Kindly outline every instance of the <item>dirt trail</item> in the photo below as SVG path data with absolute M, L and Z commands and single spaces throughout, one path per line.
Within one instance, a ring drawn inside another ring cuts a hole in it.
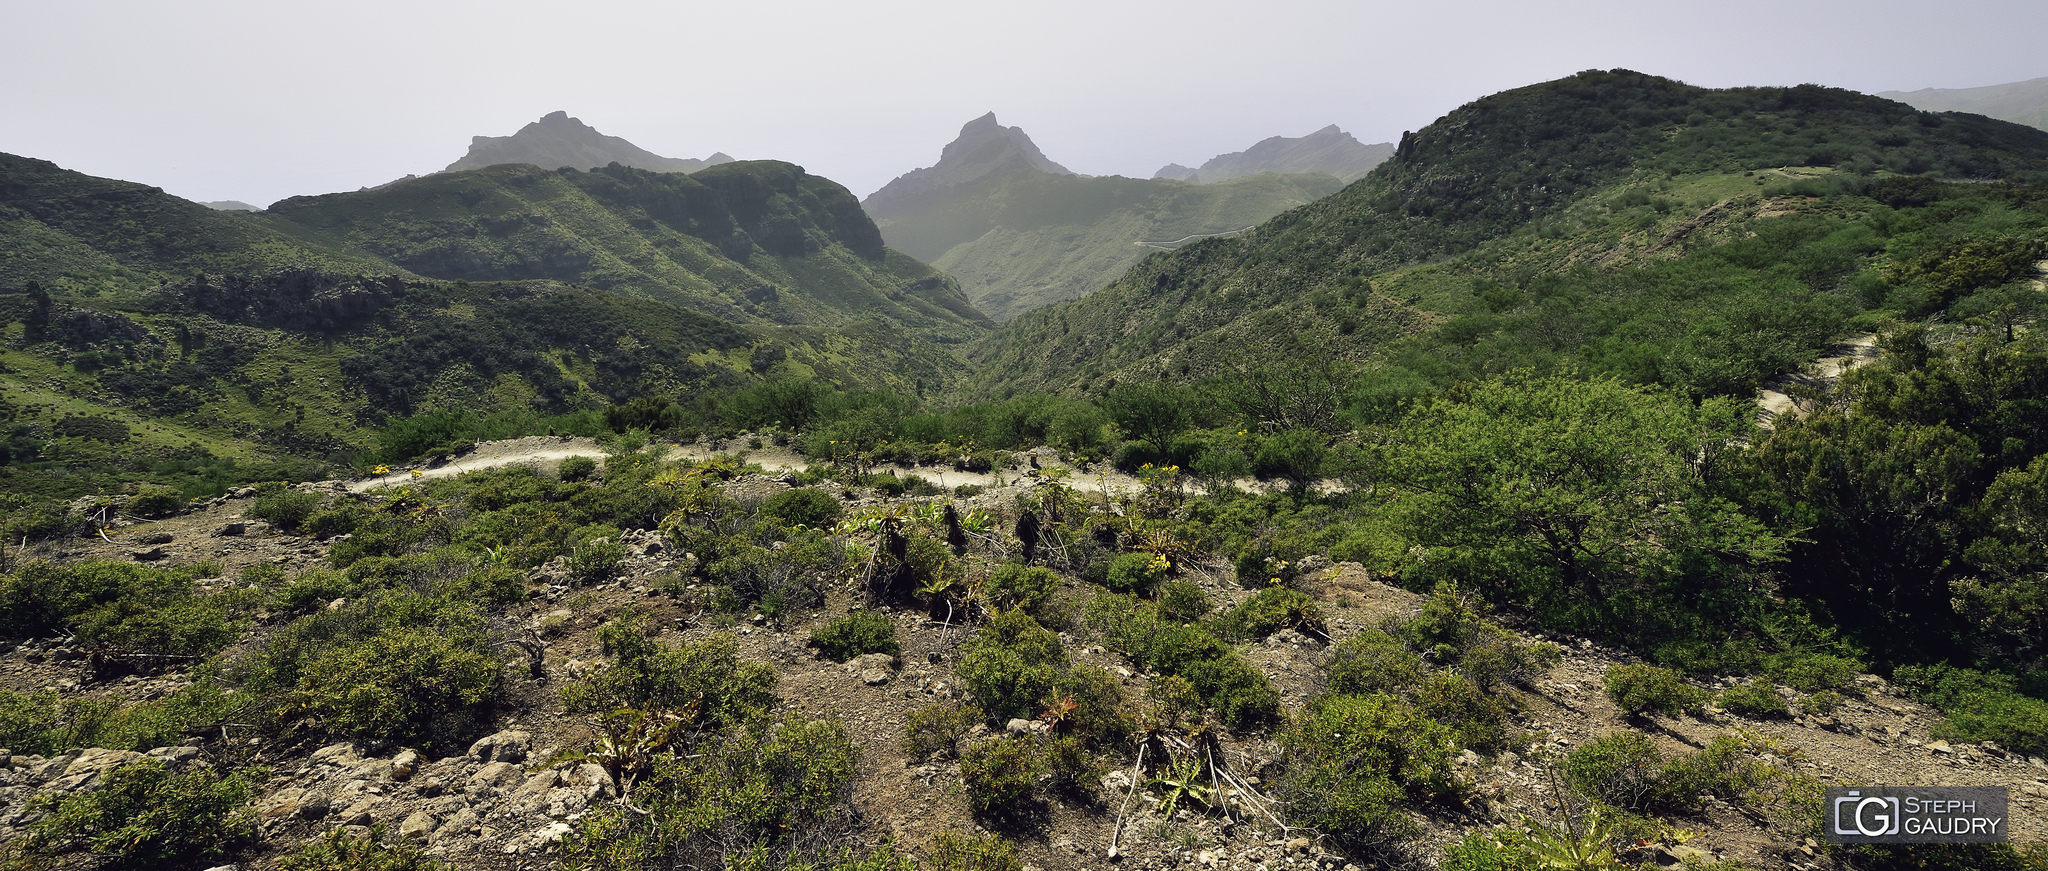
M 385 475 L 369 477 L 349 482 L 346 488 L 355 493 L 404 484 L 410 481 L 451 477 L 474 471 L 510 465 L 529 464 L 550 469 L 571 456 L 586 456 L 602 462 L 607 450 L 590 438 L 537 436 L 483 443 L 438 465 L 399 469 Z M 900 475 L 917 475 L 947 490 L 967 484 L 987 488 L 1009 486 L 1028 481 L 1024 468 L 1065 469 L 1070 473 L 1065 484 L 1077 490 L 1089 492 L 1133 492 L 1142 486 L 1135 478 L 1114 470 L 1103 462 L 1091 467 L 1072 467 L 1058 459 L 1056 450 L 1041 448 L 1016 455 L 1021 468 L 990 473 L 967 472 L 939 466 L 902 467 L 892 466 L 877 467 L 876 471 L 895 471 Z M 771 473 L 804 470 L 810 462 L 789 448 L 723 449 L 702 442 L 684 445 L 665 444 L 669 456 L 701 461 L 719 455 L 734 455 Z
M 1760 420 L 1764 428 L 1770 428 L 1771 422 L 1781 415 L 1798 412 L 1796 400 L 1787 392 L 1797 386 L 1822 387 L 1838 379 L 1844 372 L 1876 361 L 1879 357 L 1875 334 L 1865 334 L 1848 339 L 1831 347 L 1834 355 L 1818 359 L 1798 373 L 1784 375 L 1766 385 L 1759 393 L 1757 401 L 1761 411 Z

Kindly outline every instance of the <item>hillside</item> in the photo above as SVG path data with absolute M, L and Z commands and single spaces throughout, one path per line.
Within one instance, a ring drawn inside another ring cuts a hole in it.
M 517 165 L 436 174 L 371 190 L 283 200 L 262 216 L 280 226 L 348 241 L 420 276 L 465 281 L 555 280 L 667 303 L 738 323 L 841 326 L 872 319 L 899 326 L 929 340 L 956 343 L 981 334 L 988 324 L 945 275 L 885 247 L 881 236 L 845 188 L 785 162 L 749 161 L 724 164 L 687 175 L 611 166 L 588 172 Z
M 1153 177 L 1208 184 L 1260 173 L 1328 173 L 1347 183 L 1356 180 L 1393 155 L 1394 143 L 1363 144 L 1333 124 L 1306 136 L 1295 138 L 1276 136 L 1262 140 L 1244 151 L 1219 155 L 1194 168 L 1171 163 L 1154 173 Z
M 449 165 L 444 172 L 478 169 L 501 164 L 529 164 L 550 170 L 565 167 L 577 169 L 596 169 L 615 163 L 623 166 L 662 172 L 692 172 L 710 166 L 733 161 L 731 157 L 720 152 L 703 159 L 669 158 L 647 151 L 620 137 L 606 135 L 561 111 L 556 111 L 524 126 L 513 135 L 504 137 L 475 136 L 465 156 Z
M 1972 88 L 1952 89 L 1927 88 L 1914 91 L 1882 91 L 1877 96 L 1898 101 L 1926 111 L 1972 113 L 2048 130 L 2048 76 L 2021 82 Z
M 1627 71 L 1586 73 L 1477 100 L 1404 139 L 1394 158 L 1340 193 L 1281 215 L 1248 233 L 1152 256 L 1099 293 L 1015 319 L 975 350 L 977 395 L 1097 388 L 1117 380 L 1196 379 L 1308 347 L 1338 360 L 1368 361 L 1404 340 L 1456 322 L 1466 332 L 1407 363 L 1423 369 L 1505 365 L 1499 356 L 1476 361 L 1470 347 L 1546 360 L 1528 345 L 1580 349 L 1594 342 L 1625 342 L 1601 362 L 1636 377 L 1715 392 L 1751 389 L 1772 367 L 1812 358 L 1857 309 L 1884 303 L 1885 292 L 1841 293 L 1862 270 L 1876 283 L 1887 205 L 1851 191 L 1889 174 L 1923 174 L 1968 180 L 2039 179 L 2048 138 L 2038 131 L 1973 115 L 1922 113 L 1892 101 L 1813 86 L 1709 90 Z M 1677 290 L 1695 280 L 1667 261 L 1740 270 L 1741 310 L 1801 322 L 1771 327 L 1778 363 L 1759 360 L 1734 323 L 1685 339 L 1694 317 L 1721 317 Z M 1817 272 L 1787 276 L 1768 259 L 1838 232 L 1870 233 L 1868 244 L 1841 238 L 1812 251 Z M 1716 375 L 1688 371 L 1684 358 L 1724 354 L 1753 361 Z M 1541 324 L 1562 314 L 1573 320 L 1570 340 L 1537 340 Z M 1717 245 L 1770 229 L 1787 231 L 1749 244 L 1757 253 Z M 1908 191 L 1892 200 L 1928 199 Z
M 958 278 L 969 300 L 998 321 L 1044 305 L 1081 296 L 1107 283 L 1151 251 L 1175 247 L 1202 236 L 1240 231 L 1288 208 L 1334 193 L 1342 184 L 1326 174 L 1263 176 L 1213 186 L 1175 181 L 1076 176 L 1046 159 L 1020 129 L 999 127 L 992 114 L 967 124 L 936 165 L 901 177 L 863 201 L 889 246 L 923 260 Z

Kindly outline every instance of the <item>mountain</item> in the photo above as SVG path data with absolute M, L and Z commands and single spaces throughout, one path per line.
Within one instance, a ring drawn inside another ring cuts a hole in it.
M 1810 208 L 1873 215 L 1887 203 L 1852 194 L 1890 174 L 1985 180 L 2038 180 L 2048 165 L 2048 133 L 1973 115 L 1924 113 L 1889 100 L 1818 86 L 1709 90 L 1629 71 L 1595 72 L 1482 98 L 1403 138 L 1394 158 L 1342 192 L 1286 213 L 1236 238 L 1209 240 L 1149 257 L 1100 292 L 1014 318 L 974 349 L 974 396 L 1050 390 L 1095 390 L 1127 380 L 1196 379 L 1264 362 L 1306 359 L 1373 361 L 1426 335 L 1460 337 L 1417 365 L 1442 373 L 1506 363 L 1486 345 L 1512 326 L 1515 352 L 1565 363 L 1541 346 L 1577 348 L 1630 322 L 1640 335 L 1606 338 L 1616 349 L 1648 343 L 1639 357 L 1608 356 L 1601 366 L 1637 366 L 1632 377 L 1708 392 L 1738 391 L 1798 354 L 1822 348 L 1852 312 L 1882 303 L 1891 284 L 1866 243 L 1838 242 L 1789 284 L 1781 277 L 1795 259 L 1782 241 L 1724 245 L 1762 232 L 1847 233 L 1880 240 L 1888 225 L 1874 217 L 1854 227 L 1792 221 Z M 1712 267 L 1740 273 L 1725 287 L 1633 265 L 1734 255 L 1763 247 Z M 1735 339 L 1763 319 L 1813 318 L 1778 350 Z M 1701 303 L 1722 290 L 1743 295 L 1741 317 Z M 1906 307 L 1921 316 L 1940 309 L 1944 298 Z M 1838 281 L 1856 284 L 1872 303 L 1836 290 Z M 1652 288 L 1668 311 L 1635 297 Z M 1718 323 L 1711 333 L 1688 334 L 1704 320 Z M 1715 354 L 1742 361 L 1714 368 Z
M 1170 163 L 1156 172 L 1153 177 L 1203 183 L 1213 183 L 1266 172 L 1279 173 L 1325 172 L 1347 183 L 1361 177 L 1394 153 L 1394 143 L 1363 144 L 1334 124 L 1303 137 L 1293 138 L 1276 136 L 1263 140 L 1244 151 L 1215 156 L 1196 169 Z
M 209 208 L 225 211 L 240 211 L 253 212 L 262 211 L 261 207 L 256 206 L 240 201 L 228 200 L 226 201 L 215 201 L 201 203 Z
M 503 164 L 531 164 L 546 169 L 562 168 L 593 169 L 616 163 L 624 166 L 663 172 L 693 172 L 706 167 L 732 161 L 732 157 L 720 152 L 702 160 L 664 157 L 645 150 L 620 137 L 605 135 L 560 110 L 526 125 L 513 135 L 505 137 L 475 136 L 466 155 L 448 166 L 444 171 L 468 170 Z
M 437 411 L 530 420 L 590 414 L 649 393 L 682 398 L 777 378 L 929 395 L 960 375 L 960 360 L 945 348 L 985 334 L 988 324 L 943 274 L 886 247 L 847 190 L 783 162 L 733 162 L 690 176 L 614 166 L 597 172 L 516 165 L 438 174 L 365 192 L 288 199 L 266 213 L 222 212 L 148 186 L 84 175 L 38 160 L 0 154 L 0 322 L 16 324 L 0 354 L 0 491 L 26 499 L 111 491 L 138 475 L 206 489 L 205 481 L 307 473 L 307 466 L 366 456 L 389 421 Z M 72 437 L 87 431 L 110 433 L 97 442 Z
M 1878 96 L 1902 102 L 1927 111 L 1951 111 L 1972 113 L 2048 130 L 2048 76 L 2015 83 L 1960 89 L 1940 89 L 1930 88 L 1913 91 L 1882 91 Z
M 931 263 L 959 279 L 973 305 L 999 321 L 1047 304 L 1080 296 L 1109 282 L 1147 254 L 1207 236 L 1237 232 L 1290 208 L 1335 192 L 1342 183 L 1327 174 L 1269 175 L 1216 185 L 1196 185 L 1177 181 L 1080 176 L 1049 160 L 1020 128 L 1000 126 L 992 112 L 966 124 L 935 165 L 901 176 L 862 202 L 889 246 Z

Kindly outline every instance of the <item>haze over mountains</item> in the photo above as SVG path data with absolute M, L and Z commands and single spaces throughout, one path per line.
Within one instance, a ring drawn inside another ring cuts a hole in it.
M 889 183 L 862 202 L 889 245 L 954 275 L 977 307 L 999 321 L 1053 302 L 1075 298 L 1103 286 L 1148 254 L 1198 238 L 1243 230 L 1276 214 L 1335 192 L 1342 183 L 1330 174 L 1258 175 L 1211 186 L 1169 180 L 1079 176 L 1044 155 L 1021 128 L 1001 126 L 992 112 L 967 123 L 933 166 L 915 170 Z
M 2048 130 L 2048 76 L 2025 81 L 1981 87 L 1957 89 L 1928 88 L 1914 91 L 1882 91 L 1878 96 L 1899 101 L 1927 111 L 1952 111 L 1972 113 Z
M 1153 178 L 1177 179 L 1198 183 L 1213 183 L 1263 172 L 1286 173 L 1326 172 L 1348 183 L 1361 177 L 1392 155 L 1396 149 L 1393 143 L 1363 144 L 1333 124 L 1303 137 L 1294 138 L 1275 136 L 1261 141 L 1244 151 L 1219 155 L 1194 168 L 1170 163 L 1154 173 Z
M 444 171 L 456 171 L 505 164 L 531 164 L 544 169 L 567 167 L 578 169 L 595 169 L 614 163 L 629 167 L 665 172 L 689 172 L 735 160 L 721 151 L 702 159 L 663 157 L 639 147 L 621 137 L 606 135 L 561 111 L 555 111 L 523 127 L 512 136 L 474 136 L 467 155 L 448 166 Z

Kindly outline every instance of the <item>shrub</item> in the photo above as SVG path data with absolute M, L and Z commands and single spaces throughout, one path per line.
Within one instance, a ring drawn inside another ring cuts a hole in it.
M 841 835 L 851 818 L 851 783 L 859 768 L 859 751 L 841 722 L 795 720 L 773 724 L 757 721 L 746 728 L 705 735 L 690 754 L 662 754 L 632 792 L 634 809 L 611 808 L 586 815 L 564 843 L 565 868 L 616 871 L 653 867 L 771 867 L 768 857 L 788 857 L 792 850 L 814 849 Z
M 572 551 L 568 566 L 571 574 L 578 582 L 587 584 L 601 582 L 615 574 L 626 556 L 626 548 L 612 535 L 600 535 L 577 545 Z
M 1840 708 L 1844 701 L 1843 697 L 1836 692 L 1829 689 L 1807 695 L 1801 702 L 1802 711 L 1810 715 L 1827 716 L 1831 715 Z
M 739 661 L 736 640 L 727 633 L 673 647 L 649 638 L 641 625 L 642 615 L 633 612 L 611 622 L 598 630 L 601 643 L 614 660 L 563 691 L 564 702 L 572 713 L 605 713 L 621 708 L 650 709 L 683 709 L 697 704 L 700 726 L 714 728 L 752 722 L 764 716 L 774 700 L 775 671 L 764 664 Z
M 958 672 L 967 689 L 994 720 L 1034 716 L 1050 699 L 1069 661 L 1058 639 L 1019 609 L 1001 613 L 978 633 L 960 660 Z
M 1122 593 L 1148 594 L 1170 573 L 1170 564 L 1163 556 L 1142 552 L 1133 552 L 1119 555 L 1110 561 L 1104 583 L 1110 590 Z
M 761 502 L 759 509 L 761 515 L 785 526 L 804 526 L 820 529 L 829 528 L 840 516 L 843 509 L 839 501 L 823 491 L 812 488 L 797 488 L 779 492 L 768 497 Z
M 1487 693 L 1463 675 L 1437 673 L 1427 678 L 1417 690 L 1416 706 L 1422 714 L 1451 728 L 1459 745 L 1483 753 L 1494 753 L 1508 746 L 1509 711 L 1499 695 Z
M 1604 680 L 1606 694 L 1627 716 L 1635 717 L 1653 713 L 1671 716 L 1698 711 L 1703 701 L 1703 693 L 1687 684 L 1676 672 L 1655 665 L 1616 665 L 1609 669 Z
M 1103 634 L 1104 643 L 1129 657 L 1141 667 L 1185 678 L 1227 722 L 1241 727 L 1273 718 L 1278 712 L 1278 695 L 1264 676 L 1243 655 L 1222 642 L 1203 627 L 1161 620 L 1153 608 L 1139 607 L 1131 596 L 1104 594 L 1091 601 L 1085 614 L 1089 624 Z
M 887 616 L 878 612 L 864 610 L 851 613 L 816 630 L 810 635 L 810 644 L 835 662 L 845 662 L 857 656 L 872 653 L 886 653 L 893 657 L 899 653 L 895 622 Z
M 1036 616 L 1048 605 L 1061 586 L 1060 576 L 1050 569 L 1036 566 L 1028 567 L 1015 563 L 1006 563 L 997 568 L 987 581 L 985 587 L 995 607 L 1001 609 L 1020 607 Z
M 557 468 L 557 475 L 560 480 L 567 482 L 586 481 L 594 475 L 598 467 L 597 461 L 590 457 L 577 455 L 563 459 Z
M 995 741 L 980 744 L 968 749 L 961 759 L 960 768 L 970 805 L 978 812 L 1004 809 L 1029 797 L 1038 778 L 1045 771 L 1045 763 L 1033 738 L 1006 736 Z
M 1808 693 L 1826 690 L 1838 690 L 1847 686 L 1865 667 L 1863 663 L 1851 658 L 1815 653 L 1782 653 L 1769 657 L 1765 673 L 1777 682 Z
M 933 871 L 1023 871 L 1024 866 L 1013 844 L 993 834 L 964 835 L 944 831 L 934 837 L 927 860 Z
M 1709 741 L 1705 748 L 1669 760 L 1657 777 L 1653 806 L 1669 812 L 1690 813 L 1699 810 L 1701 796 L 1713 796 L 1728 801 L 1743 801 L 1752 796 L 1759 787 L 1784 775 L 1768 764 L 1747 758 L 1743 741 L 1731 735 L 1720 735 Z
M 1326 674 L 1326 690 L 1332 694 L 1363 695 L 1382 693 L 1404 695 L 1420 683 L 1423 672 L 1422 660 L 1395 638 L 1383 632 L 1367 629 L 1339 644 L 1334 652 Z
M 297 531 L 308 517 L 318 510 L 324 500 L 319 494 L 288 490 L 281 490 L 258 497 L 249 510 L 249 514 L 287 531 Z
M 1346 852 L 1371 852 L 1413 835 L 1416 829 L 1398 805 L 1404 797 L 1440 793 L 1450 789 L 1450 734 L 1447 728 L 1425 717 L 1405 703 L 1386 694 L 1366 696 L 1326 696 L 1313 703 L 1305 713 L 1276 736 L 1286 755 L 1286 772 L 1280 793 L 1296 822 L 1326 832 Z
M 1213 608 L 1210 598 L 1197 585 L 1186 581 L 1173 581 L 1162 585 L 1158 593 L 1156 604 L 1160 617 L 1179 622 L 1193 622 L 1207 615 Z
M 279 860 L 278 871 L 440 871 L 451 868 L 424 855 L 415 845 L 404 843 L 393 845 L 385 843 L 386 829 L 379 823 L 362 836 L 358 836 L 345 829 L 335 829 Z
M 495 696 L 501 664 L 474 646 L 428 627 L 391 628 L 374 636 L 331 648 L 309 662 L 290 698 L 299 710 L 321 718 L 327 730 L 362 740 L 417 744 L 458 737 L 466 724 L 448 723 L 447 719 L 481 705 Z
M 907 717 L 905 735 L 901 746 L 905 754 L 913 759 L 923 759 L 936 752 L 950 757 L 958 755 L 958 742 L 977 724 L 985 719 L 984 711 L 970 704 L 940 702 L 911 712 Z
M 1966 696 L 1957 704 L 1945 710 L 1946 719 L 1929 730 L 1934 737 L 1971 742 L 1993 741 L 2017 752 L 2033 755 L 2048 753 L 2048 702 L 2016 693 L 1979 693 Z
M 186 505 L 186 499 L 175 489 L 167 486 L 155 485 L 142 485 L 126 504 L 124 511 L 132 515 L 149 518 L 166 517 L 180 513 Z
M 101 788 L 66 796 L 46 793 L 33 800 L 31 809 L 49 814 L 32 825 L 16 845 L 27 856 L 52 857 L 83 853 L 100 868 L 153 869 L 218 855 L 255 835 L 254 821 L 242 807 L 252 792 L 250 784 L 238 774 L 222 774 L 210 768 L 175 774 L 157 759 L 119 766 L 108 773 Z
M 1789 714 L 1788 704 L 1771 683 L 1763 681 L 1751 681 L 1726 690 L 1721 695 L 1719 701 L 1722 707 L 1737 715 L 1754 719 L 1766 719 L 1783 718 Z
M 1558 766 L 1567 785 L 1582 794 L 1621 809 L 1644 810 L 1657 795 L 1664 764 L 1663 755 L 1651 739 L 1639 732 L 1623 731 L 1607 735 L 1573 749 Z
M 1216 625 L 1219 636 L 1232 640 L 1259 640 L 1282 629 L 1293 629 L 1314 635 L 1325 635 L 1327 629 L 1321 610 L 1312 597 L 1298 591 L 1282 587 L 1271 587 L 1261 590 L 1243 603 L 1218 617 Z

